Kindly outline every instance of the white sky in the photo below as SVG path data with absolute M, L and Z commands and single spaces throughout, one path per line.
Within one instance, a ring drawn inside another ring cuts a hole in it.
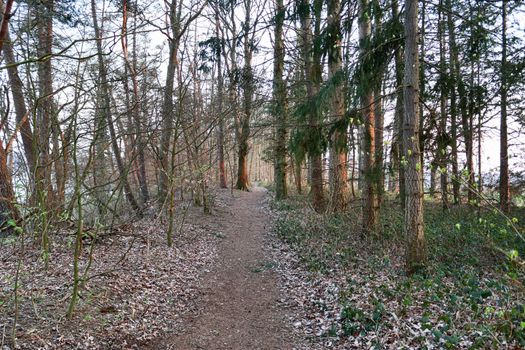
M 488 125 L 483 137 L 482 150 L 482 164 L 485 171 L 499 166 L 499 118 L 494 118 Z M 254 57 L 254 64 L 260 72 L 264 72 L 266 80 L 270 81 L 272 72 L 272 34 L 270 30 L 259 32 L 258 52 Z M 159 67 L 159 78 L 164 81 L 167 56 L 167 37 L 159 31 L 153 31 L 148 34 L 147 45 L 152 54 L 156 54 L 161 49 L 163 63 Z M 115 53 L 120 54 L 119 30 L 121 18 L 120 14 L 114 13 L 106 13 L 105 22 L 105 27 L 109 29 L 113 28 L 114 32 L 106 32 L 106 36 L 113 36 L 113 40 L 106 40 L 105 44 L 112 47 Z M 152 1 L 146 9 L 146 17 L 159 26 L 166 27 L 165 7 L 163 1 Z M 200 16 L 188 30 L 193 34 L 197 30 L 198 41 L 204 40 L 214 34 L 214 25 L 204 16 Z M 85 37 L 87 33 L 80 33 L 79 31 L 89 30 L 82 27 L 82 25 L 74 29 L 63 29 L 66 27 L 55 26 L 55 32 L 65 38 Z M 523 161 L 523 157 L 518 146 L 512 146 L 509 155 L 518 154 L 518 157 L 511 158 L 511 165 Z M 515 20 L 511 24 L 514 30 L 520 33 L 524 33 L 525 21 Z M 287 45 L 293 45 L 293 33 L 289 26 L 286 33 Z M 516 139 L 509 139 L 510 144 L 524 144 L 525 140 L 522 134 Z M 269 0 L 266 5 L 268 15 L 273 7 L 273 2 Z M 240 5 L 237 16 L 240 23 L 244 15 Z M 508 131 L 518 128 L 518 124 L 510 122 Z M 391 113 L 386 113 L 386 125 L 391 121 Z M 107 0 L 98 3 L 99 9 L 108 4 Z M 84 6 L 89 10 L 89 2 L 84 2 Z M 474 151 L 477 154 L 477 140 L 476 138 Z M 19 12 L 19 16 L 26 15 Z M 132 24 L 130 18 L 128 25 Z M 356 23 L 352 28 L 356 29 Z M 147 30 L 153 30 L 150 26 Z M 91 18 L 85 20 L 89 22 Z M 86 24 L 90 26 L 91 22 Z M 477 155 L 475 159 L 477 164 Z M 353 44 L 357 45 L 357 41 Z

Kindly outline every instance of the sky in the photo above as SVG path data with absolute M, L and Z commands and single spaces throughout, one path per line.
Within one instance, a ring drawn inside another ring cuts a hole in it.
M 494 118 L 487 125 L 484 133 L 482 147 L 482 164 L 484 170 L 493 169 L 499 166 L 499 118 Z M 270 28 L 260 31 L 257 38 L 259 41 L 257 46 L 258 52 L 254 57 L 254 64 L 260 72 L 264 72 L 265 80 L 270 81 L 272 72 L 272 34 Z M 164 80 L 167 63 L 167 39 L 165 35 L 151 26 L 147 26 L 144 30 L 147 31 L 147 45 L 152 54 L 161 53 L 161 63 L 159 67 L 159 79 Z M 106 34 L 110 39 L 105 41 L 107 48 L 111 48 L 117 55 L 120 51 L 119 30 L 121 16 L 117 13 L 105 13 Z M 189 29 L 192 34 L 196 32 L 199 41 L 214 35 L 214 25 L 210 20 L 210 11 L 205 11 L 203 16 L 199 17 Z M 146 9 L 146 16 L 160 27 L 166 27 L 167 20 L 164 1 L 151 1 Z M 55 26 L 56 33 L 65 38 L 69 37 L 72 40 L 77 37 L 89 36 L 89 33 L 81 33 L 84 29 L 80 26 L 74 29 Z M 518 156 L 510 159 L 511 167 L 517 169 L 517 163 L 523 163 L 522 149 L 517 146 L 512 146 L 510 155 L 517 154 Z M 511 24 L 516 31 L 523 34 L 525 30 L 525 15 L 521 14 Z M 286 28 L 286 37 L 288 46 L 294 45 L 291 25 Z M 518 138 L 510 139 L 510 144 L 525 144 L 525 140 L 522 134 L 517 134 Z M 386 113 L 385 124 L 392 123 L 392 111 Z M 511 121 L 509 125 L 509 130 L 518 129 L 519 125 Z M 267 2 L 267 14 L 268 18 L 272 9 L 271 2 Z M 245 16 L 240 8 L 237 14 L 239 21 Z M 97 2 L 99 9 L 108 4 L 107 1 Z M 475 144 L 475 160 L 477 164 L 477 138 Z M 88 9 L 89 2 L 84 2 L 84 6 Z M 266 88 L 270 88 L 272 84 L 266 84 Z M 490 113 L 498 113 L 497 108 Z M 82 43 L 76 46 L 80 49 Z M 353 43 L 357 46 L 357 40 Z

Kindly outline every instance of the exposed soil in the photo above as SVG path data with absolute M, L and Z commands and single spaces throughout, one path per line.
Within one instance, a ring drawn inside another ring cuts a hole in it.
M 265 253 L 265 232 L 270 229 L 270 219 L 263 207 L 266 191 L 256 187 L 252 192 L 235 192 L 234 199 L 230 197 L 227 211 L 214 216 L 213 220 L 222 228 L 224 236 L 219 246 L 217 261 L 202 281 L 202 297 L 198 303 L 197 312 L 187 317 L 183 331 L 173 337 L 158 342 L 155 346 L 170 349 L 296 349 L 293 333 L 286 321 L 286 310 L 281 309 L 279 304 L 280 294 L 278 283 L 279 276 L 274 269 L 275 263 L 268 259 Z M 227 191 L 218 194 L 222 199 L 230 195 Z
M 66 320 L 64 316 L 71 292 L 71 274 L 72 258 L 70 241 L 73 233 L 66 231 L 53 234 L 53 254 L 47 270 L 39 258 L 40 251 L 38 242 L 27 238 L 26 249 L 17 253 L 18 240 L 0 240 L 0 349 L 7 349 L 153 349 L 157 350 L 214 349 L 305 349 L 296 341 L 305 337 L 298 334 L 294 323 L 296 310 L 285 301 L 291 293 L 281 286 L 281 258 L 272 254 L 275 243 L 271 231 L 272 220 L 265 204 L 268 197 L 265 189 L 256 188 L 251 192 L 217 190 L 213 215 L 202 214 L 202 208 L 180 206 L 186 220 L 178 222 L 174 248 L 166 248 L 165 223 L 158 220 L 146 219 L 120 226 L 108 233 L 97 238 L 96 244 L 87 242 L 81 258 L 81 272 L 85 269 L 88 259 L 89 246 L 95 246 L 88 280 L 81 293 L 73 320 Z M 9 336 L 14 320 L 12 283 L 18 260 L 22 262 L 21 279 L 19 290 L 20 306 L 17 328 L 17 347 L 13 346 Z

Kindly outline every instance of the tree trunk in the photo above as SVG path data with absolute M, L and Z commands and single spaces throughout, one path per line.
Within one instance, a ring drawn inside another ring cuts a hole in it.
M 378 209 L 379 210 L 382 200 L 382 196 L 384 192 L 384 177 L 383 164 L 384 158 L 383 154 L 384 150 L 383 143 L 384 145 L 384 123 L 383 100 L 381 96 L 381 90 L 380 86 L 373 89 L 375 90 L 374 94 L 375 98 L 374 104 L 375 132 L 375 173 L 377 174 L 377 178 L 375 182 L 376 187 L 375 191 L 377 195 Z
M 292 162 L 292 163 L 294 167 L 294 174 L 296 189 L 298 194 L 302 194 L 303 191 L 302 186 L 303 188 L 302 181 L 302 163 L 300 162 L 295 158 Z
M 110 108 L 110 100 L 106 66 L 104 60 L 102 48 L 102 37 L 100 28 L 98 25 L 95 0 L 91 0 L 91 6 L 96 39 L 98 64 L 100 82 L 99 91 L 100 97 L 99 104 L 100 112 L 98 125 L 99 131 L 96 132 L 105 132 L 103 125 L 104 119 L 110 131 L 111 143 L 117 166 L 119 172 L 120 182 L 123 186 L 126 198 L 134 210 L 138 212 L 140 208 L 132 192 L 127 176 L 128 172 L 122 160 L 117 137 L 115 130 Z
M 501 88 L 500 90 L 501 98 L 500 135 L 500 182 L 499 186 L 500 198 L 500 207 L 503 212 L 508 213 L 510 208 L 509 168 L 508 161 L 508 142 L 507 119 L 507 94 L 508 89 L 507 82 L 507 0 L 503 0 L 502 7 L 502 42 L 501 65 Z
M 405 14 L 405 64 L 404 87 L 404 100 L 405 112 L 403 136 L 404 154 L 407 164 L 405 172 L 406 199 L 405 212 L 405 233 L 407 241 L 406 262 L 407 273 L 412 274 L 424 266 L 426 259 L 425 237 L 423 227 L 423 201 L 421 167 L 422 167 L 419 146 L 419 96 L 418 91 L 419 85 L 418 28 L 418 0 L 407 0 Z
M 419 64 L 419 95 L 423 100 L 425 97 L 425 90 L 426 86 L 425 73 L 426 48 L 425 44 L 427 20 L 426 13 L 426 0 L 420 1 L 421 5 L 421 24 L 419 42 L 420 55 Z M 424 178 L 425 163 L 424 154 L 425 156 L 424 123 L 424 105 L 421 103 L 418 104 L 419 112 L 419 120 L 418 124 L 419 132 L 419 144 L 421 168 L 422 178 Z M 423 189 L 424 191 L 424 182 L 422 182 Z
M 169 60 L 167 69 L 165 87 L 163 93 L 163 99 L 161 115 L 162 117 L 162 129 L 159 158 L 160 165 L 159 184 L 158 192 L 159 204 L 162 208 L 167 197 L 168 187 L 171 180 L 170 177 L 174 175 L 170 173 L 170 143 L 172 138 L 174 123 L 173 110 L 174 108 L 173 99 L 175 72 L 178 65 L 178 57 L 180 22 L 180 14 L 177 10 L 177 2 L 172 0 L 170 7 L 170 19 L 171 37 L 169 43 Z
M 364 123 L 363 136 L 363 170 L 364 180 L 363 203 L 363 221 L 362 230 L 364 235 L 375 234 L 377 233 L 379 218 L 377 190 L 377 169 L 375 165 L 376 150 L 375 147 L 375 123 L 373 90 L 368 86 L 361 96 L 362 119 Z M 369 42 L 371 33 L 370 12 L 370 8 L 367 0 L 360 0 L 359 29 L 360 55 L 363 59 L 369 52 Z M 361 72 L 363 85 L 365 83 L 367 74 L 366 72 Z
M 245 0 L 245 17 L 243 39 L 244 63 L 242 78 L 243 98 L 243 113 L 240 119 L 238 134 L 238 167 L 236 189 L 247 191 L 249 184 L 248 169 L 248 157 L 249 147 L 248 143 L 250 134 L 250 123 L 252 112 L 254 81 L 252 65 L 253 48 L 251 34 L 252 27 L 251 20 L 251 0 Z
M 23 89 L 23 84 L 18 73 L 18 69 L 15 63 L 15 58 L 11 41 L 8 33 L 6 33 L 6 39 L 3 48 L 6 63 L 8 66 L 7 70 L 14 104 L 17 124 L 20 126 L 20 130 L 24 152 L 28 166 L 30 186 L 32 189 L 34 185 L 35 167 L 36 162 L 35 147 L 33 133 L 30 123 L 29 113 L 27 109 Z
M 217 107 L 218 119 L 217 142 L 217 150 L 219 173 L 219 184 L 220 188 L 227 188 L 227 182 L 224 153 L 224 114 L 223 108 L 224 88 L 224 84 L 222 68 L 222 44 L 217 49 L 216 55 L 217 63 Z M 216 20 L 216 35 L 218 40 L 222 40 L 219 29 L 219 17 L 217 13 L 215 20 Z
M 11 0 L 7 0 L 7 2 L 4 10 L 3 1 L 0 2 L 0 8 L 1 6 L 0 12 L 2 13 L 2 17 L 0 27 L 0 52 L 1 52 L 6 41 L 10 40 L 8 38 L 8 26 L 10 18 L 12 15 L 11 11 L 12 11 L 13 2 L 15 1 Z
M 59 123 L 57 112 L 52 114 L 52 123 L 51 127 L 52 133 L 53 147 L 52 158 L 54 162 L 56 190 L 54 207 L 57 214 L 61 212 L 65 204 L 65 194 L 67 177 L 66 179 L 69 152 L 68 149 L 69 145 L 66 141 L 65 136 L 60 126 L 60 121 Z
M 53 119 L 52 114 L 55 112 L 53 100 L 52 71 L 51 58 L 39 63 L 38 68 L 38 74 L 39 96 L 37 104 L 38 146 L 38 162 L 36 170 L 36 181 L 38 197 L 42 204 L 51 209 L 55 199 L 55 195 L 51 180 L 52 164 L 52 160 L 50 156 L 50 140 L 52 140 L 51 125 Z M 46 0 L 43 4 L 45 8 L 44 13 L 39 15 L 37 26 L 38 36 L 38 54 L 40 58 L 52 54 L 53 18 L 54 4 L 53 0 Z
M 7 164 L 7 155 L 3 145 L 0 144 L 0 227 L 2 230 L 6 229 L 7 221 L 11 219 L 17 221 L 21 218 L 18 210 L 15 204 L 15 195 L 13 189 L 12 179 L 10 171 Z M 1 230 L 0 232 L 0 238 L 1 236 Z
M 146 176 L 146 169 L 145 150 L 147 146 L 144 140 L 145 122 L 141 116 L 142 107 L 141 106 L 141 100 L 139 94 L 139 89 L 137 77 L 136 39 L 136 25 L 133 32 L 133 44 L 132 53 L 133 57 L 131 61 L 129 60 L 127 45 L 127 0 L 123 0 L 122 8 L 123 14 L 123 24 L 121 40 L 125 63 L 131 75 L 133 90 L 132 113 L 135 126 L 135 154 L 137 155 L 138 169 L 138 178 L 142 203 L 145 204 L 149 201 L 149 193 Z
M 355 127 L 353 121 L 350 125 L 350 147 L 352 154 L 352 159 L 350 171 L 350 189 L 352 196 L 353 199 L 357 198 L 356 197 L 356 190 L 355 192 L 356 183 L 355 185 L 356 179 L 356 165 L 357 161 L 356 152 L 357 147 L 355 137 L 355 133 L 354 131 Z
M 383 105 L 382 88 L 385 70 L 387 65 L 385 63 L 376 73 L 378 78 L 377 82 L 373 88 L 374 102 L 374 134 L 375 149 L 374 164 L 376 177 L 374 178 L 377 207 L 377 211 L 379 212 L 382 201 L 382 197 L 384 192 L 384 169 L 383 165 L 384 159 L 384 116 Z M 377 36 L 381 36 L 382 24 L 382 12 L 377 10 L 374 13 L 374 30 Z M 373 4 L 378 10 L 380 7 L 379 0 L 374 0 Z
M 457 132 L 457 109 L 456 86 L 458 79 L 458 73 L 456 69 L 457 53 L 457 49 L 455 39 L 455 28 L 451 11 L 447 11 L 447 21 L 449 36 L 449 52 L 451 85 L 450 92 L 450 107 L 451 129 L 451 148 L 452 176 L 453 198 L 454 204 L 459 204 L 461 200 L 460 195 L 460 189 L 458 159 Z M 451 0 L 446 0 L 446 9 L 452 9 Z
M 331 174 L 330 178 L 331 208 L 334 212 L 342 212 L 346 210 L 348 190 L 347 187 L 347 142 L 345 117 L 342 80 L 340 77 L 342 74 L 342 51 L 341 46 L 342 40 L 340 11 L 341 13 L 341 5 L 340 0 L 328 0 L 328 29 L 327 27 L 329 42 L 327 45 L 328 49 L 328 79 L 331 80 L 335 87 L 331 100 L 331 118 L 334 122 L 342 124 L 345 128 L 337 128 L 333 133 L 331 138 L 330 161 L 330 168 Z
M 473 151 L 473 140 L 472 117 L 469 113 L 468 108 L 468 98 L 465 83 L 461 77 L 460 70 L 460 64 L 459 59 L 456 54 L 455 60 L 456 68 L 455 68 L 458 86 L 458 90 L 463 136 L 465 144 L 465 149 L 467 172 L 467 198 L 469 204 L 476 199 L 474 189 L 475 185 L 474 178 Z
M 399 196 L 402 209 L 405 205 L 405 169 L 402 163 L 403 145 L 402 136 L 403 138 L 404 98 L 402 85 L 403 83 L 403 73 L 404 69 L 403 64 L 403 51 L 401 46 L 395 48 L 394 54 L 395 64 L 396 89 L 397 89 L 395 110 L 394 119 L 394 132 L 392 148 L 393 150 L 393 157 L 392 161 L 394 168 L 393 173 L 398 172 Z M 396 0 L 392 0 L 392 15 L 396 22 L 401 23 L 399 16 L 398 1 Z
M 286 94 L 286 85 L 283 78 L 285 53 L 284 48 L 283 30 L 285 14 L 284 0 L 276 0 L 275 6 L 276 6 L 274 37 L 274 69 L 273 92 L 273 109 L 275 125 L 274 156 L 274 179 L 276 191 L 276 200 L 287 198 L 286 165 L 286 152 L 287 132 L 286 123 L 287 117 Z
M 438 124 L 437 137 L 437 165 L 440 176 L 440 186 L 442 206 L 444 210 L 449 208 L 448 193 L 448 182 L 447 159 L 447 149 L 450 138 L 447 133 L 447 97 L 448 93 L 446 84 L 447 68 L 445 54 L 445 23 L 442 10 L 443 2 L 444 1 L 440 0 L 438 31 L 440 63 L 439 62 L 441 78 L 440 76 L 440 119 Z
M 232 119 L 233 119 L 235 127 L 235 136 L 233 148 L 236 149 L 238 142 L 239 118 L 238 94 L 237 91 L 238 86 L 236 49 L 237 47 L 238 38 L 237 27 L 235 19 L 235 10 L 236 6 L 232 2 L 229 14 L 230 18 L 231 45 L 227 56 L 223 43 L 223 52 L 229 78 L 228 95 Z M 234 160 L 232 165 L 230 162 L 231 183 L 231 187 L 233 191 L 235 184 L 235 179 L 234 172 L 238 167 L 239 158 L 235 155 L 231 155 L 230 161 Z M 228 63 L 228 58 L 229 60 L 229 66 Z
M 302 41 L 301 54 L 303 58 L 304 69 L 306 80 L 307 97 L 311 101 L 317 93 L 320 83 L 319 54 L 318 43 L 314 45 L 312 36 L 310 4 L 308 0 L 299 0 L 298 9 L 301 25 L 301 31 Z M 317 212 L 323 212 L 325 205 L 323 181 L 322 150 L 316 145 L 309 145 L 308 154 L 309 162 L 310 195 L 312 199 L 312 205 Z M 318 131 L 319 116 L 316 108 L 311 108 L 308 117 L 308 131 L 314 139 L 319 135 L 314 134 Z

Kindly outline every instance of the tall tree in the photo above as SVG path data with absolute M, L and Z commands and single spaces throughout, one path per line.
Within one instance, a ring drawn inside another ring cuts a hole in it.
M 51 59 L 52 55 L 53 37 L 53 24 L 54 0 L 45 0 L 41 5 L 41 11 L 37 22 L 38 44 L 37 50 L 39 57 L 49 57 L 38 64 L 38 83 L 39 97 L 37 101 L 37 125 L 39 126 L 38 141 L 38 152 L 36 172 L 36 182 L 39 202 L 43 205 L 51 207 L 55 200 L 55 193 L 52 182 L 52 160 L 50 152 L 50 140 L 52 140 L 52 125 L 54 117 L 53 114 L 56 112 L 53 99 L 53 77 Z
M 169 185 L 173 176 L 170 165 L 173 133 L 175 125 L 174 110 L 174 90 L 175 74 L 179 67 L 179 58 L 178 60 L 179 48 L 181 39 L 191 23 L 198 17 L 203 10 L 206 3 L 187 16 L 184 16 L 185 22 L 183 18 L 184 0 L 172 0 L 169 6 L 169 30 L 168 41 L 169 45 L 168 66 L 166 72 L 166 79 L 163 93 L 161 110 L 162 126 L 159 155 L 160 170 L 159 175 L 158 193 L 159 205 L 162 207 L 166 201 Z
M 438 27 L 439 55 L 440 59 L 439 63 L 440 73 L 439 79 L 440 101 L 440 118 L 438 123 L 437 138 L 437 160 L 436 165 L 439 169 L 440 177 L 441 197 L 443 209 L 449 208 L 448 193 L 447 148 L 449 143 L 449 138 L 447 131 L 447 100 L 448 96 L 447 85 L 447 67 L 445 53 L 446 53 L 445 44 L 445 25 L 446 25 L 443 14 L 443 0 L 440 0 L 440 4 L 438 16 Z
M 507 13 L 508 9 L 507 0 L 503 0 L 501 9 L 502 13 L 502 20 L 501 37 L 502 41 L 501 46 L 502 50 L 501 55 L 501 64 L 500 73 L 501 77 L 500 100 L 500 155 L 500 182 L 499 186 L 500 202 L 501 209 L 505 212 L 509 212 L 510 202 L 509 175 L 508 152 L 507 99 L 508 101 L 507 67 Z
M 320 30 L 320 10 L 322 2 L 319 0 L 315 0 L 313 8 L 308 0 L 298 0 L 297 5 L 297 9 L 300 21 L 301 53 L 303 64 L 304 75 L 306 82 L 307 106 L 307 127 L 306 134 L 310 171 L 309 175 L 311 188 L 310 193 L 314 209 L 318 212 L 324 211 L 325 203 L 323 184 L 323 170 L 322 155 L 323 151 L 322 140 L 322 136 L 319 127 L 319 111 L 314 100 L 319 90 L 321 79 L 320 59 L 321 55 L 320 44 L 320 40 L 313 41 L 312 26 L 311 19 L 314 18 L 314 34 L 318 34 Z
M 421 6 L 421 13 L 420 17 L 421 23 L 419 38 L 419 51 L 420 49 L 419 58 L 419 95 L 423 100 L 425 97 L 426 83 L 425 79 L 426 68 L 425 64 L 426 56 L 426 41 L 425 43 L 426 36 L 427 16 L 426 1 L 424 0 L 420 2 Z M 424 103 L 418 103 L 419 113 L 419 119 L 418 123 L 419 133 L 419 143 L 421 167 L 420 170 L 424 176 L 424 164 L 425 166 L 424 157 L 425 153 L 424 130 L 424 121 L 425 117 L 424 110 Z
M 117 136 L 114 125 L 110 106 L 111 106 L 108 76 L 102 45 L 102 35 L 98 21 L 95 0 L 91 0 L 91 7 L 96 40 L 98 67 L 98 71 L 100 82 L 98 93 L 96 125 L 97 140 L 99 144 L 105 138 L 106 124 L 110 133 L 110 140 L 118 170 L 120 183 L 122 184 L 126 198 L 135 211 L 139 211 L 140 207 L 135 198 L 128 180 L 128 170 L 122 159 Z M 103 149 L 100 149 L 99 152 L 101 161 L 105 162 Z M 96 164 L 96 167 L 103 166 L 107 166 L 104 164 Z M 104 181 L 107 179 L 101 179 Z
M 461 73 L 461 67 L 458 55 L 458 49 L 455 49 L 455 74 L 458 91 L 459 103 L 461 118 L 462 132 L 465 145 L 466 168 L 467 172 L 466 176 L 467 188 L 467 198 L 470 205 L 475 199 L 475 191 L 473 153 L 473 130 L 472 113 L 469 113 L 468 88 L 467 84 Z M 471 62 L 473 58 L 469 57 L 474 51 L 470 50 L 469 54 L 467 57 Z
M 340 0 L 327 0 L 327 7 L 328 14 L 327 27 L 327 34 L 328 78 L 330 84 L 333 84 L 334 88 L 331 98 L 331 120 L 340 125 L 334 129 L 331 140 L 330 159 L 330 179 L 331 209 L 335 212 L 341 212 L 346 209 L 348 188 L 347 183 L 347 128 L 345 120 L 342 77 L 343 76 L 342 65 L 342 44 L 341 21 L 340 15 L 341 9 L 341 4 Z
M 449 58 L 450 80 L 450 87 L 449 91 L 450 95 L 450 116 L 451 128 L 450 132 L 451 136 L 451 152 L 452 174 L 453 200 L 454 204 L 460 204 L 460 187 L 458 163 L 458 145 L 457 136 L 458 132 L 457 123 L 457 91 L 456 86 L 459 79 L 459 73 L 456 69 L 460 66 L 455 62 L 458 62 L 458 51 L 456 43 L 455 28 L 455 24 L 453 19 L 452 6 L 451 0 L 446 0 L 447 15 L 447 22 L 449 38 Z
M 394 117 L 394 131 L 392 149 L 392 153 L 393 173 L 398 172 L 399 195 L 400 199 L 401 207 L 404 208 L 405 202 L 405 184 L 404 167 L 402 164 L 402 149 L 404 107 L 403 86 L 403 49 L 401 45 L 396 45 L 394 51 L 395 73 L 395 85 L 397 90 Z M 397 0 L 392 0 L 392 17 L 395 24 L 395 27 L 401 30 L 402 26 L 399 13 L 399 6 Z
M 375 73 L 377 76 L 374 82 L 373 90 L 374 100 L 374 140 L 375 144 L 374 167 L 374 172 L 376 175 L 374 178 L 375 191 L 377 198 L 377 210 L 379 210 L 382 201 L 382 197 L 384 190 L 384 173 L 383 169 L 384 157 L 384 128 L 383 93 L 382 89 L 385 72 L 387 65 L 386 63 L 384 64 L 380 64 Z M 383 18 L 379 0 L 373 0 L 374 25 L 374 29 L 376 40 L 383 37 Z
M 27 107 L 24 95 L 24 86 L 18 71 L 18 67 L 15 63 L 15 57 L 12 42 L 9 35 L 8 27 L 6 27 L 3 50 L 5 62 L 8 66 L 7 70 L 9 79 L 9 83 L 11 90 L 15 110 L 16 120 L 20 130 L 24 152 L 28 166 L 31 192 L 33 189 L 36 163 L 35 146 L 33 135 L 33 131 L 30 122 L 30 116 Z M 3 7 L 1 7 L 0 11 L 3 11 Z
M 418 26 L 418 0 L 407 0 L 405 14 L 405 63 L 404 86 L 404 105 L 405 109 L 403 143 L 403 151 L 406 162 L 405 177 L 406 197 L 404 229 L 407 241 L 406 260 L 406 267 L 409 274 L 414 273 L 424 265 L 426 260 L 426 252 L 423 222 L 423 195 L 420 150 L 419 145 L 419 86 Z
M 250 123 L 252 118 L 253 112 L 255 82 L 254 71 L 252 66 L 252 62 L 255 44 L 255 35 L 259 19 L 259 15 L 253 5 L 252 0 L 244 0 L 244 9 L 245 15 L 242 34 L 244 63 L 242 70 L 241 86 L 243 93 L 243 108 L 242 112 L 239 116 L 239 122 L 236 124 L 237 128 L 236 132 L 237 140 L 237 153 L 238 163 L 236 188 L 242 190 L 248 190 L 249 182 L 248 165 L 248 161 L 250 130 Z M 256 17 L 252 19 L 252 12 L 256 13 Z
M 0 225 L 3 229 L 7 221 L 11 219 L 18 220 L 20 216 L 19 212 L 15 204 L 15 198 L 10 170 L 7 164 L 7 153 L 3 145 L 0 144 L 0 211 L 1 215 L 0 220 Z M 4 12 L 3 2 L 0 1 L 0 12 L 3 13 L 0 32 L 0 51 L 4 50 L 4 55 L 10 55 L 12 56 L 5 59 L 8 63 L 14 61 L 14 59 L 8 33 L 8 23 L 11 13 L 12 1 L 9 1 Z M 21 83 L 16 70 L 10 69 L 8 72 L 10 80 L 14 82 L 19 82 Z M 22 95 L 22 101 L 15 101 L 15 108 L 18 116 L 21 108 L 25 108 L 25 104 Z M 27 123 L 27 115 L 23 115 L 26 120 Z M 19 92 L 15 87 L 14 91 Z
M 287 198 L 286 166 L 286 152 L 287 132 L 286 123 L 287 117 L 286 94 L 286 85 L 283 77 L 284 71 L 284 59 L 285 55 L 284 44 L 284 35 L 283 31 L 285 14 L 284 0 L 275 0 L 275 6 L 276 8 L 274 34 L 274 64 L 273 97 L 273 115 L 275 124 L 274 155 L 274 179 L 276 191 L 276 200 Z
M 366 65 L 363 64 L 360 81 L 362 86 L 361 101 L 362 120 L 364 125 L 363 134 L 363 158 L 364 164 L 363 168 L 364 176 L 363 207 L 363 223 L 362 228 L 365 235 L 377 232 L 379 217 L 377 190 L 376 182 L 377 180 L 377 170 L 375 164 L 375 130 L 374 99 L 372 87 L 368 83 Z M 360 58 L 361 62 L 365 61 L 370 53 L 369 49 L 370 45 L 371 27 L 370 16 L 370 5 L 368 0 L 359 0 L 359 36 Z
M 217 152 L 219 172 L 219 185 L 222 189 L 227 187 L 226 170 L 225 164 L 224 139 L 225 134 L 224 127 L 225 122 L 224 119 L 224 85 L 222 61 L 222 53 L 223 47 L 222 43 L 223 39 L 220 29 L 219 14 L 219 9 L 215 8 L 215 20 L 216 38 L 217 42 L 215 47 L 217 64 L 217 109 L 218 119 L 217 142 Z
M 169 16 L 170 36 L 168 37 L 169 47 L 169 58 L 166 76 L 165 87 L 163 93 L 163 99 L 161 112 L 162 120 L 162 131 L 159 155 L 160 169 L 159 178 L 158 193 L 159 205 L 163 206 L 168 192 L 168 188 L 170 181 L 170 167 L 169 162 L 170 158 L 169 154 L 174 124 L 173 108 L 174 88 L 175 74 L 178 64 L 178 53 L 180 41 L 180 20 L 181 16 L 180 7 L 183 1 L 179 2 L 172 0 L 169 9 Z
M 132 59 L 130 60 L 128 53 L 127 29 L 128 15 L 128 0 L 123 0 L 122 7 L 123 16 L 121 42 L 126 66 L 131 75 L 133 90 L 133 100 L 131 110 L 133 116 L 135 128 L 135 135 L 136 139 L 135 146 L 135 151 L 137 158 L 139 171 L 138 172 L 138 176 L 141 198 L 143 203 L 146 204 L 149 200 L 149 192 L 147 184 L 146 171 L 145 149 L 147 145 L 144 138 L 145 132 L 144 121 L 142 117 L 142 104 L 139 92 L 139 87 L 137 75 L 136 33 L 137 32 L 136 23 L 132 36 L 133 42 Z M 134 17 L 136 22 L 136 14 Z

